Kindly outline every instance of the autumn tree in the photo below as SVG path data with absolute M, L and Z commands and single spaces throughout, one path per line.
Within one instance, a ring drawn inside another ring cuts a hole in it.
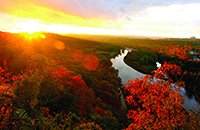
M 19 109 L 16 106 L 15 101 L 14 103 L 15 97 L 14 92 L 15 88 L 12 83 L 21 78 L 22 78 L 22 75 L 18 75 L 16 76 L 12 75 L 12 73 L 8 71 L 7 63 L 8 62 L 4 61 L 4 65 L 2 68 L 0 65 L 0 129 L 12 129 L 16 128 L 19 120 L 19 117 L 14 113 Z
M 163 77 L 168 77 L 170 73 L 171 74 L 175 75 L 181 75 L 181 68 L 174 64 L 169 63 L 165 62 L 166 63 L 155 72 L 154 77 L 153 76 L 147 75 L 143 78 L 139 79 L 135 79 L 134 81 L 131 80 L 127 82 L 127 86 L 125 89 L 131 94 L 125 98 L 129 106 L 131 106 L 129 110 L 127 115 L 129 119 L 133 119 L 133 121 L 129 126 L 127 129 L 178 129 L 182 127 L 186 124 L 187 120 L 186 117 L 186 113 L 181 106 L 184 102 L 184 98 L 179 94 L 180 88 L 183 83 L 181 82 L 173 83 L 172 79 L 169 78 L 167 81 L 163 80 Z
M 200 49 L 198 45 L 196 46 L 192 46 L 192 44 L 187 45 L 184 41 L 184 43 L 182 43 L 186 45 L 174 45 L 170 43 L 167 45 L 161 47 L 160 45 L 159 47 L 154 49 L 154 50 L 157 54 L 158 58 L 158 61 L 163 64 L 163 63 L 167 61 L 180 66 L 184 72 L 184 75 L 180 75 L 183 76 L 181 80 L 183 80 L 185 83 L 185 89 L 188 91 L 192 92 L 199 101 L 200 101 L 200 68 L 199 70 L 200 62 Z M 181 77 L 179 77 L 171 75 L 173 80 L 175 81 Z

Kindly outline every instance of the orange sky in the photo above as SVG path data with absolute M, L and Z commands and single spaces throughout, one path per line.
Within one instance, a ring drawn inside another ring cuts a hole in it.
M 196 0 L 192 0 L 189 2 L 185 2 L 184 0 L 180 0 L 179 3 L 176 3 L 172 0 L 170 0 L 167 2 L 163 0 L 154 0 L 153 2 L 130 0 L 55 0 L 0 0 L 0 30 L 12 32 L 25 32 L 44 31 L 56 33 L 73 33 L 96 34 L 126 35 L 139 35 L 150 36 L 173 37 L 189 37 L 194 36 L 200 38 L 200 3 Z

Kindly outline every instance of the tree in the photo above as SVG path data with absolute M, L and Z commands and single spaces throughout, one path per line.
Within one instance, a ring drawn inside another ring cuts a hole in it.
M 53 112 L 60 113 L 62 110 L 67 111 L 71 111 L 81 115 L 81 116 L 85 116 L 93 109 L 93 105 L 95 100 L 95 96 L 93 90 L 88 88 L 80 77 L 76 76 L 72 76 L 67 70 L 67 69 L 63 67 L 61 68 L 54 69 L 52 68 L 48 68 L 44 69 L 41 73 L 41 70 L 37 70 L 34 72 L 30 72 L 24 73 L 24 77 L 19 81 L 15 83 L 16 90 L 15 91 L 16 96 L 16 100 L 21 108 L 22 109 L 26 111 L 29 117 L 35 117 L 35 110 L 37 110 L 42 107 L 47 107 Z
M 163 77 L 169 76 L 169 73 L 175 75 L 175 74 L 180 75 L 181 73 L 181 68 L 173 64 L 165 62 L 166 63 L 155 72 L 154 77 L 148 75 L 141 79 L 135 79 L 134 82 L 131 80 L 127 82 L 127 85 L 126 90 L 131 94 L 125 98 L 128 104 L 130 109 L 129 108 L 127 116 L 129 119 L 133 119 L 133 121 L 129 126 L 127 129 L 177 129 L 184 126 L 187 122 L 187 118 L 186 113 L 181 106 L 184 102 L 184 98 L 177 92 L 180 91 L 180 85 L 183 85 L 182 82 L 178 82 L 173 85 L 172 83 L 173 83 L 172 79 L 170 78 L 166 81 L 162 80 Z
M 8 72 L 7 63 L 8 62 L 4 61 L 4 65 L 2 68 L 0 65 L 0 129 L 12 129 L 16 128 L 17 124 L 18 124 L 17 121 L 19 121 L 19 117 L 14 113 L 18 110 L 15 103 L 14 102 L 15 97 L 14 93 L 14 89 L 15 89 L 12 83 L 21 78 L 23 77 L 21 75 L 15 76 L 13 76 L 11 72 Z

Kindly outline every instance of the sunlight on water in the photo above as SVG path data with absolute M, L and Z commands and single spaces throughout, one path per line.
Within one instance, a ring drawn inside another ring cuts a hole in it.
M 160 68 L 161 66 L 162 65 L 158 62 L 156 62 L 157 68 Z

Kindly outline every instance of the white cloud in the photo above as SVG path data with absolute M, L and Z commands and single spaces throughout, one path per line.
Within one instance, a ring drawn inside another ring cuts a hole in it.
M 13 16 L 11 16 L 13 7 L 16 11 L 20 8 L 23 12 L 23 10 L 32 9 L 29 5 L 29 3 L 33 3 L 35 5 L 39 5 L 39 7 L 44 7 L 44 9 L 51 9 L 51 11 L 47 10 L 44 14 L 49 14 L 56 21 L 62 20 L 62 24 L 64 24 L 68 21 L 72 21 L 74 20 L 69 17 L 64 18 L 65 14 L 69 14 L 73 16 L 77 16 L 91 20 L 94 18 L 98 19 L 97 21 L 104 19 L 101 27 L 104 26 L 110 30 L 109 32 L 120 34 L 122 33 L 125 34 L 154 35 L 158 35 L 166 36 L 166 31 L 168 36 L 172 35 L 176 35 L 185 36 L 189 37 L 193 35 L 200 38 L 200 3 L 198 3 L 199 0 L 192 0 L 188 1 L 184 0 L 169 0 L 165 2 L 166 0 L 106 0 L 10 0 L 4 2 L 0 4 L 0 11 L 4 12 L 4 15 L 0 13 L 0 20 L 2 21 L 0 24 L 0 30 L 7 28 L 12 28 L 17 18 Z M 64 25 L 57 25 L 52 27 L 52 30 L 56 30 L 54 27 L 64 28 Z M 61 16 L 53 13 L 57 11 L 63 12 Z M 75 23 L 81 20 L 77 19 L 73 22 Z M 91 26 L 92 24 L 88 22 L 86 25 Z M 108 30 L 101 30 L 99 32 L 105 32 Z M 81 29 L 85 32 L 85 27 Z M 11 23 L 9 27 L 7 23 Z M 197 3 L 188 3 L 190 2 L 195 2 Z M 79 29 L 81 28 L 77 28 L 73 30 Z M 93 25 L 97 23 L 94 22 Z M 115 29 L 111 31 L 114 27 Z
M 143 11 L 143 15 L 144 13 L 145 15 L 141 16 L 146 18 L 150 21 L 159 22 L 164 22 L 177 24 L 181 24 L 192 25 L 199 24 L 200 22 L 200 3 L 196 3 L 196 4 L 173 5 L 168 6 L 164 6 L 150 7 Z

